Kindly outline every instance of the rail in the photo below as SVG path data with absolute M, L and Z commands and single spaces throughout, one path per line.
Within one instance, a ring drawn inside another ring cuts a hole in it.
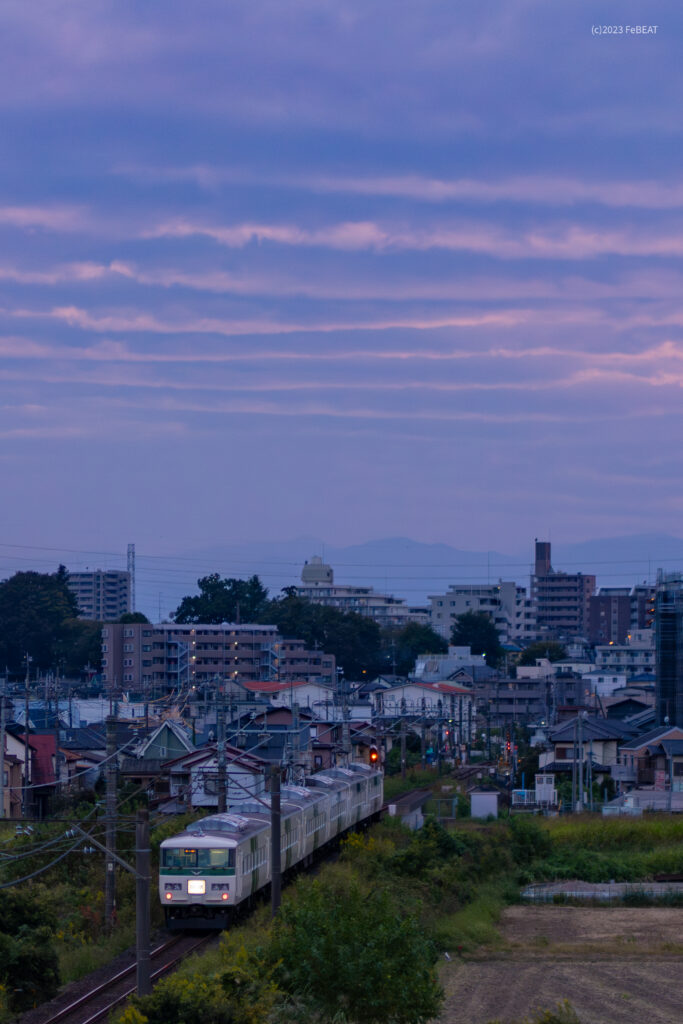
M 104 1018 L 114 1009 L 123 1003 L 137 992 L 135 982 L 126 984 L 127 979 L 135 976 L 137 964 L 133 963 L 44 1019 L 43 1024 L 62 1024 L 65 1020 L 72 1024 L 94 1024 Z M 214 935 L 208 935 L 198 938 L 181 935 L 163 943 L 149 953 L 152 964 L 161 961 L 152 972 L 151 979 L 153 984 L 172 970 L 191 953 L 213 940 Z M 120 991 L 113 991 L 124 983 L 126 987 Z M 96 1005 L 101 999 L 105 999 L 100 1006 Z

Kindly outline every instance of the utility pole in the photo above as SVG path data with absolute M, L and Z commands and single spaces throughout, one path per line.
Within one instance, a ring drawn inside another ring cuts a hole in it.
M 105 928 L 110 931 L 114 924 L 116 901 L 116 884 L 115 861 L 111 855 L 116 853 L 116 819 L 117 815 L 116 798 L 117 767 L 116 762 L 116 720 L 111 715 L 106 718 L 106 797 L 105 810 L 106 816 L 105 827 L 107 854 L 105 861 Z
M 271 916 L 275 918 L 279 910 L 281 898 L 281 826 L 280 769 L 278 765 L 273 765 L 270 770 L 271 777 Z
M 227 808 L 226 763 L 225 730 L 225 707 L 223 690 L 221 686 L 216 706 L 217 710 L 217 742 L 218 800 L 218 813 L 225 813 Z
M 339 667 L 337 669 L 339 684 L 339 692 L 342 715 L 342 750 L 346 764 L 348 764 L 351 756 L 350 725 L 349 714 L 348 697 L 346 683 L 344 676 L 343 668 Z
M 134 867 L 105 846 L 75 823 L 67 836 L 79 833 L 94 847 L 113 859 L 119 866 L 136 877 L 136 937 L 137 991 L 138 996 L 149 995 L 151 990 L 150 947 L 150 880 L 149 810 L 140 808 L 136 814 L 136 861 Z M 83 852 L 93 852 L 92 848 L 86 848 Z
M 400 728 L 400 749 L 401 771 L 401 776 L 404 780 L 406 776 L 406 737 L 405 718 L 402 713 Z
M 25 655 L 26 668 L 25 683 L 25 732 L 24 751 L 25 755 L 24 772 L 24 785 L 22 807 L 22 814 L 25 818 L 29 816 L 30 786 L 31 771 L 29 735 L 29 700 L 30 664 L 32 660 L 28 652 Z
M 149 811 L 145 809 L 138 809 L 136 817 L 136 916 L 137 990 L 139 996 L 151 994 L 150 948 L 150 856 L 149 833 Z
M 584 809 L 584 736 L 582 715 L 580 713 L 578 722 L 579 738 L 579 763 L 578 767 L 579 783 L 579 797 L 577 810 L 581 813 Z
M 577 807 L 576 794 L 577 764 L 577 723 L 575 718 L 573 725 L 573 736 L 572 759 L 572 794 L 571 803 L 572 811 L 576 811 Z

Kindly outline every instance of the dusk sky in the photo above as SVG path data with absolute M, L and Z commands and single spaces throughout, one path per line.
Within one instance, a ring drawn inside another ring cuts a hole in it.
M 482 550 L 519 551 L 539 535 L 565 541 L 656 531 L 681 535 L 683 331 L 683 12 L 677 3 L 566 0 L 448 0 L 4 0 L 0 8 L 3 59 L 0 63 L 0 413 L 3 555 L 22 554 L 17 545 L 103 551 L 187 552 L 213 543 L 315 536 L 339 546 L 394 535 Z M 593 25 L 657 25 L 657 34 L 592 35 Z

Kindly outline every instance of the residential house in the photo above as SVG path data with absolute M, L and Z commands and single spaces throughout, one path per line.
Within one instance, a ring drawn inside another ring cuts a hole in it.
M 618 764 L 620 742 L 631 733 L 623 722 L 615 722 L 593 715 L 585 714 L 575 715 L 550 732 L 552 749 L 541 753 L 539 759 L 539 771 L 544 772 L 571 772 L 578 760 L 584 763 L 592 762 L 592 770 L 594 775 L 610 773 L 613 766 Z
M 660 751 L 664 742 L 683 740 L 683 727 L 674 726 L 657 726 L 649 731 L 625 742 L 621 746 L 618 765 L 612 776 L 623 786 L 654 786 L 658 778 L 655 772 L 663 770 Z
M 216 745 L 212 744 L 165 763 L 169 776 L 169 800 L 159 808 L 169 813 L 187 811 L 197 808 L 217 809 L 218 804 L 218 762 Z M 263 759 L 226 743 L 226 792 L 228 808 L 265 793 L 265 779 L 268 763 Z

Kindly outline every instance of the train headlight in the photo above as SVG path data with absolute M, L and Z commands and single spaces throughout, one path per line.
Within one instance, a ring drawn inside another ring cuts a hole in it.
M 229 897 L 229 893 L 228 892 L 224 892 L 221 894 L 221 898 L 223 901 L 227 901 Z
M 202 879 L 190 879 L 187 884 L 188 890 L 188 894 L 193 895 L 203 895 L 206 891 L 206 882 Z
M 165 894 L 165 898 L 167 901 L 171 901 L 172 899 L 172 893 L 170 892 L 166 892 Z

